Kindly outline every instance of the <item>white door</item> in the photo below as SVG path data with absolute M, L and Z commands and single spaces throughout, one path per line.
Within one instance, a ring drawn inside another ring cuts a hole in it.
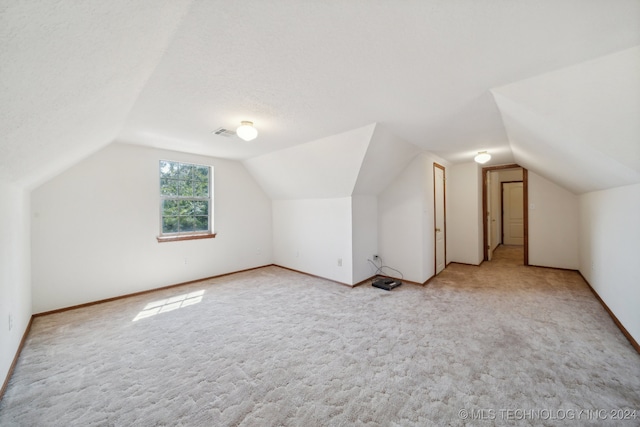
M 492 219 L 493 215 L 492 210 L 493 205 L 492 198 L 492 175 L 490 171 L 486 175 L 487 182 L 485 183 L 486 187 L 485 192 L 486 196 L 486 200 L 487 212 L 485 212 L 486 217 L 487 235 L 487 258 L 490 262 L 492 258 L 493 249 L 494 245 L 494 223 L 492 223 Z
M 446 220 L 445 197 L 445 167 L 434 163 L 434 214 L 435 236 L 435 275 L 439 274 L 445 268 L 446 262 Z
M 503 241 L 505 245 L 524 245 L 524 220 L 523 197 L 523 182 L 513 182 L 511 183 L 503 183 Z

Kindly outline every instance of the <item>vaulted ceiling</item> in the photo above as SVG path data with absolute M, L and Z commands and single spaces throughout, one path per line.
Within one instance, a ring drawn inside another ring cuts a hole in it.
M 335 161 L 347 151 L 356 156 L 342 164 L 352 192 L 370 193 L 383 184 L 367 173 L 376 168 L 384 150 L 399 149 L 398 166 L 415 146 L 454 163 L 470 161 L 476 151 L 489 150 L 494 156 L 491 164 L 517 162 L 552 179 L 576 193 L 640 181 L 640 152 L 638 65 L 640 38 L 640 0 L 559 0 L 554 2 L 487 0 L 357 0 L 353 1 L 275 0 L 199 1 L 195 0 L 25 1 L 0 0 L 0 179 L 33 187 L 114 140 L 243 161 L 258 179 L 276 164 L 293 171 L 292 159 L 307 158 L 313 149 Z M 250 143 L 210 133 L 220 127 L 234 129 L 241 120 L 252 120 L 261 134 Z M 297 194 L 298 188 L 273 188 L 272 194 Z M 358 135 L 358 141 L 341 144 L 338 135 Z M 316 191 L 344 193 L 345 188 L 327 187 Z M 362 129 L 371 133 L 362 140 Z
M 640 182 L 640 50 L 639 46 L 501 87 L 492 90 L 501 112 L 515 160 L 523 166 L 533 169 L 577 193 L 631 184 Z

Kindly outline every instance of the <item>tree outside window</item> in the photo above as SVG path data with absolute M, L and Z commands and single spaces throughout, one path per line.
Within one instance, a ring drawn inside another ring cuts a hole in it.
M 211 184 L 212 180 L 211 167 L 207 166 L 161 160 L 159 164 L 160 170 L 160 194 L 161 236 L 168 236 L 211 233 L 212 229 L 211 200 Z

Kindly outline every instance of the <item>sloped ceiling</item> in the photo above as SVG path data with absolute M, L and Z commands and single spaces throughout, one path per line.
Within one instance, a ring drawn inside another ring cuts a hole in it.
M 386 188 L 401 172 L 421 150 L 416 146 L 400 139 L 382 125 L 376 124 L 374 132 L 368 145 L 367 150 L 359 170 L 358 177 L 351 195 L 376 195 Z
M 510 163 L 526 150 L 504 129 L 505 109 L 499 110 L 490 90 L 640 45 L 640 0 L 561 0 L 555 1 L 451 0 L 363 0 L 324 2 L 312 0 L 246 0 L 32 1 L 0 0 L 0 103 L 0 179 L 33 186 L 114 140 L 211 156 L 247 160 L 378 123 L 397 140 L 412 144 L 453 163 L 470 161 L 476 151 L 487 149 L 495 156 L 491 164 Z M 217 127 L 235 128 L 241 120 L 253 120 L 261 134 L 250 143 L 210 134 Z M 530 143 L 524 157 L 547 155 Z
M 551 179 L 576 193 L 581 193 L 640 182 L 640 46 L 498 88 L 492 91 L 501 112 L 515 159 L 519 164 Z
M 119 133 L 140 92 L 162 56 L 167 42 L 187 11 L 188 1 L 172 0 L 144 0 L 133 2 L 127 0 L 103 1 L 1 1 L 0 6 L 0 98 L 0 179 L 28 185 L 38 183 L 113 141 Z
M 416 146 L 401 140 L 379 124 L 372 124 L 360 128 L 245 160 L 243 163 L 269 196 L 274 199 L 332 198 L 347 197 L 354 195 L 376 195 L 390 184 L 393 180 L 422 149 Z
M 354 187 L 374 129 L 376 125 L 369 125 L 357 129 L 256 157 L 244 161 L 245 166 L 257 180 L 268 195 L 273 199 L 332 198 L 351 196 Z

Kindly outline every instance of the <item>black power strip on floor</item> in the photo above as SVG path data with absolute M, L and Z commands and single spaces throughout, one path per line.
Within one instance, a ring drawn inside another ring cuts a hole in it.
M 384 278 L 380 278 L 378 279 L 377 279 L 372 282 L 372 286 L 389 291 L 399 286 L 403 283 L 399 280 L 395 279 Z

